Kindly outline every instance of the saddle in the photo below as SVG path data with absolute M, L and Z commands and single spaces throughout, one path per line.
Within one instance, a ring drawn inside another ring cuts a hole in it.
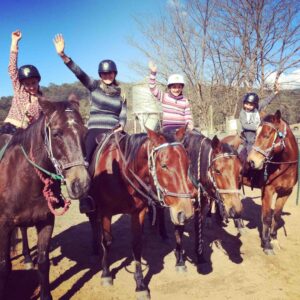
M 97 146 L 93 154 L 93 156 L 88 168 L 88 171 L 91 176 L 93 176 L 95 170 L 95 166 L 96 166 L 102 153 L 106 146 L 109 142 L 114 133 L 113 129 L 112 131 L 108 131 L 107 133 L 100 133 L 96 138 Z M 123 132 L 120 134 L 124 135 L 127 133 Z

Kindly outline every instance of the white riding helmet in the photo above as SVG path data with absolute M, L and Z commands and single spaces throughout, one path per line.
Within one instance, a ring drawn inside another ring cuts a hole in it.
M 182 75 L 178 74 L 173 74 L 169 76 L 167 84 L 168 86 L 174 84 L 180 84 L 184 85 L 185 83 L 184 84 L 184 79 Z

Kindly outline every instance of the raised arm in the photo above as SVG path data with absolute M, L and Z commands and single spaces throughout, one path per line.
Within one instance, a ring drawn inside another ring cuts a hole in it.
M 64 51 L 65 49 L 65 42 L 62 34 L 57 34 L 53 40 L 56 51 L 70 70 L 71 70 L 84 86 L 91 91 L 95 88 L 96 81 L 89 77 L 79 66 L 75 64 L 71 58 L 66 55 Z
M 20 89 L 20 83 L 18 79 L 18 69 L 17 65 L 18 53 L 18 44 L 22 37 L 22 34 L 20 30 L 17 30 L 13 32 L 11 36 L 11 40 L 10 57 L 8 69 L 9 75 L 12 81 L 14 91 Z
M 163 100 L 163 95 L 162 91 L 161 91 L 157 88 L 156 79 L 157 67 L 154 63 L 150 61 L 149 64 L 150 73 L 149 82 L 149 87 L 152 94 L 153 95 L 160 101 L 162 102 Z
M 259 105 L 259 111 L 261 111 L 263 109 L 274 100 L 279 92 L 280 89 L 278 81 L 274 86 L 274 93 L 261 101 Z

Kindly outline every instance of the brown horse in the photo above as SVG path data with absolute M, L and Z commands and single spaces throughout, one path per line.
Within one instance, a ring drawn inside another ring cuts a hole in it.
M 113 215 L 126 213 L 131 215 L 133 257 L 135 264 L 136 291 L 139 298 L 149 298 L 149 292 L 144 280 L 141 267 L 142 243 L 142 229 L 145 215 L 149 206 L 162 205 L 170 208 L 171 218 L 174 224 L 181 225 L 193 215 L 193 198 L 197 193 L 188 177 L 188 159 L 186 151 L 180 141 L 184 138 L 185 128 L 183 128 L 176 133 L 176 140 L 168 140 L 163 134 L 148 130 L 146 134 L 125 135 L 121 137 L 117 134 L 109 140 L 109 143 L 104 148 L 96 164 L 91 186 L 91 194 L 96 201 L 96 213 L 89 215 L 94 235 L 94 240 L 100 237 L 103 251 L 102 264 L 102 285 L 112 285 L 112 275 L 110 271 L 108 262 L 109 248 L 112 242 L 111 227 L 111 220 Z M 100 235 L 99 221 L 101 222 L 102 230 L 102 235 Z
M 284 205 L 288 198 L 292 192 L 293 188 L 297 182 L 298 174 L 297 164 L 298 162 L 298 146 L 295 138 L 287 122 L 282 119 L 279 109 L 274 115 L 268 115 L 264 117 L 257 131 L 256 139 L 253 147 L 248 156 L 247 160 L 252 168 L 256 170 L 260 170 L 260 174 L 256 176 L 261 178 L 260 182 L 256 182 L 256 187 L 261 188 L 262 192 L 262 227 L 261 238 L 263 250 L 267 254 L 274 254 L 273 248 L 273 244 L 277 243 L 277 231 L 283 223 L 281 216 Z M 274 211 L 271 210 L 273 194 L 277 193 Z M 243 184 L 251 186 L 252 184 L 248 177 L 243 177 Z M 227 141 L 231 138 L 227 136 Z
M 216 136 L 211 140 L 195 130 L 186 133 L 184 144 L 191 162 L 189 172 L 190 177 L 194 185 L 198 190 L 198 196 L 195 204 L 195 247 L 197 258 L 197 268 L 199 273 L 206 273 L 207 267 L 206 262 L 203 256 L 203 224 L 207 215 L 210 211 L 212 202 L 215 202 L 219 213 L 222 219 L 227 222 L 227 218 L 233 218 L 236 226 L 241 234 L 243 230 L 243 224 L 241 220 L 242 205 L 240 197 L 240 179 L 242 166 L 237 154 L 229 145 L 221 143 Z M 175 251 L 176 261 L 176 271 L 183 271 L 186 269 L 182 247 L 182 235 L 185 227 L 178 225 L 176 228 L 176 247 Z
M 36 226 L 38 234 L 38 252 L 37 259 L 40 284 L 40 298 L 44 300 L 52 299 L 49 282 L 49 246 L 54 224 L 54 199 L 56 199 L 51 191 L 52 180 L 61 180 L 65 182 L 69 196 L 73 199 L 77 199 L 86 193 L 89 187 L 90 179 L 84 163 L 83 152 L 83 141 L 86 131 L 76 103 L 62 102 L 50 102 L 43 99 L 38 99 L 44 113 L 36 122 L 24 130 L 19 130 L 12 138 L 0 163 L 0 246 L 0 299 L 4 299 L 4 291 L 8 274 L 11 269 L 10 253 L 10 238 L 13 230 L 17 227 Z

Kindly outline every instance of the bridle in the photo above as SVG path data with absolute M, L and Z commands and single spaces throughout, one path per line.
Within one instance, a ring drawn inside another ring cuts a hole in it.
M 177 193 L 169 191 L 160 184 L 158 179 L 156 165 L 156 161 L 158 152 L 167 147 L 181 147 L 185 150 L 184 146 L 182 143 L 178 142 L 172 142 L 170 143 L 165 143 L 151 149 L 151 152 L 150 149 L 150 142 L 148 145 L 148 160 L 149 172 L 151 175 L 153 179 L 154 184 L 156 188 L 157 193 L 157 197 L 161 206 L 168 207 L 164 199 L 167 196 L 171 197 L 186 198 L 192 198 L 192 195 L 189 193 Z
M 57 112 L 53 112 L 49 119 L 44 125 L 44 144 L 48 157 L 51 161 L 55 169 L 57 174 L 61 177 L 61 181 L 64 182 L 65 180 L 63 173 L 63 171 L 75 166 L 82 166 L 80 165 L 87 167 L 87 163 L 82 159 L 68 163 L 64 163 L 54 157 L 53 152 L 52 142 L 51 133 L 51 122 L 56 113 Z M 73 112 L 73 110 L 69 108 L 68 108 L 64 111 L 69 112 Z
M 268 162 L 272 159 L 271 155 L 276 147 L 280 147 L 281 151 L 285 148 L 285 139 L 287 132 L 287 127 L 285 122 L 283 131 L 281 131 L 272 124 L 273 123 L 267 122 L 263 122 L 260 130 L 261 131 L 263 126 L 268 126 L 274 130 L 275 132 L 272 144 L 269 148 L 265 149 L 265 150 L 258 146 L 253 145 L 252 148 L 252 149 L 261 154 L 265 157 L 265 161 Z M 279 142 L 276 143 L 277 138 L 280 138 Z
M 223 153 L 218 155 L 217 155 L 213 158 L 212 159 L 210 154 L 210 159 L 211 161 L 208 168 L 208 176 L 214 187 L 217 193 L 222 194 L 234 194 L 239 193 L 237 194 L 242 194 L 241 189 L 232 188 L 222 189 L 218 188 L 216 182 L 215 177 L 212 175 L 216 173 L 212 170 L 213 164 L 213 163 L 219 159 L 226 158 L 228 159 L 233 158 L 233 157 L 238 159 L 238 155 L 236 154 Z M 218 175 L 222 176 L 224 175 L 220 174 Z

